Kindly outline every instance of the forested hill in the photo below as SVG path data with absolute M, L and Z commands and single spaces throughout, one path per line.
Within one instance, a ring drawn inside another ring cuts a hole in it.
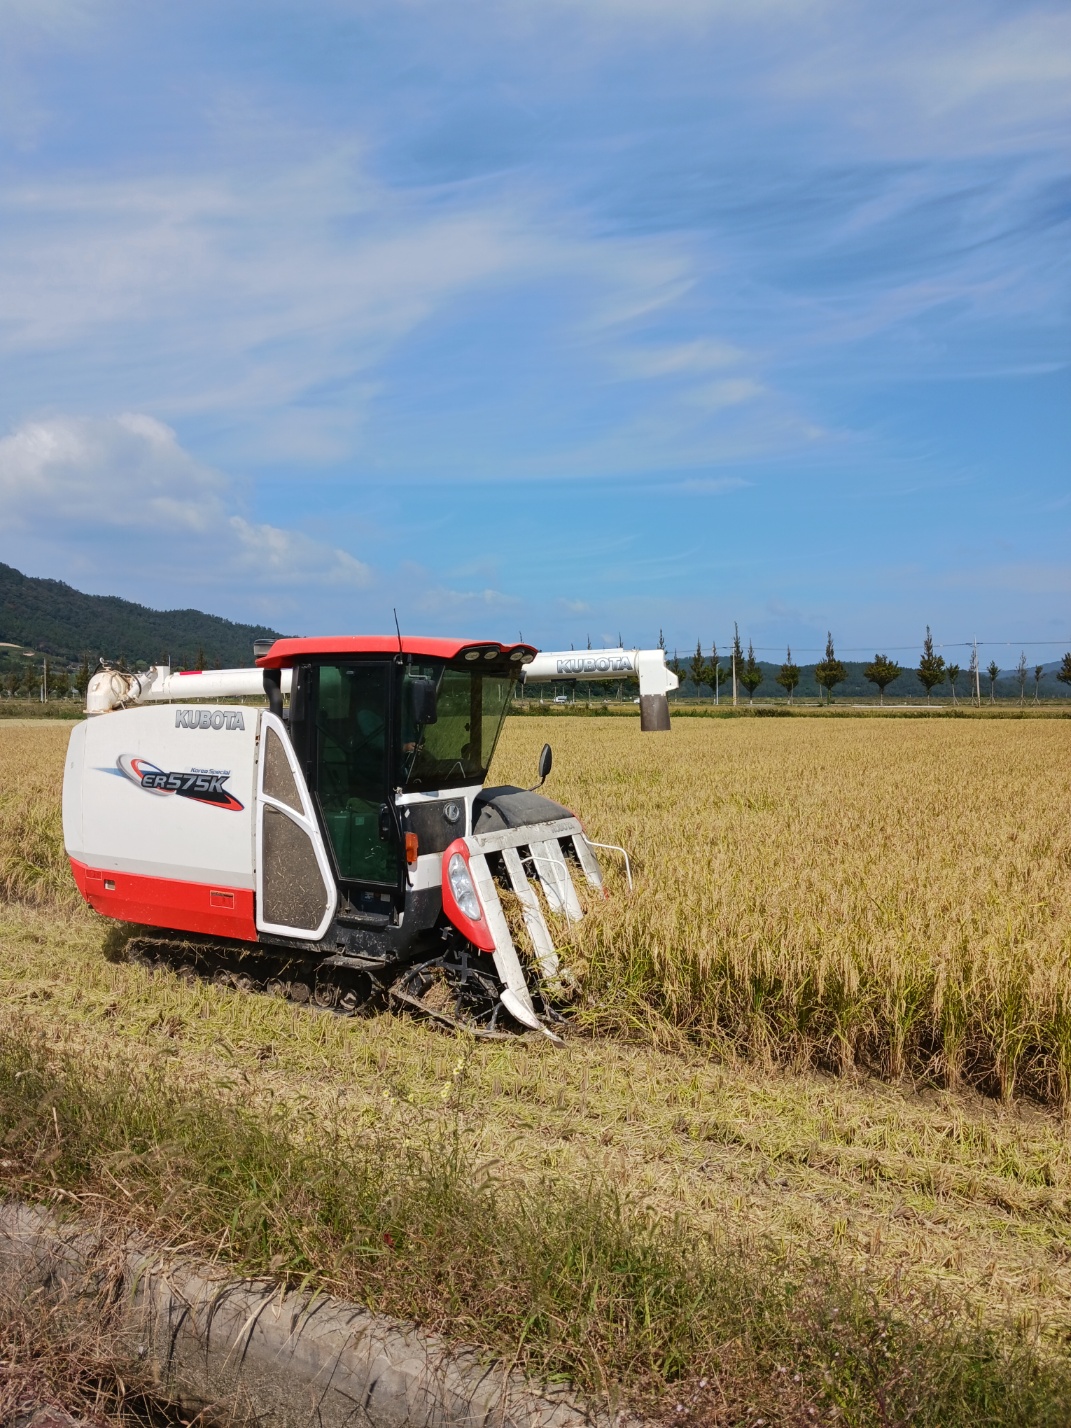
M 237 623 L 194 609 L 159 611 L 117 597 L 87 595 L 57 580 L 28 577 L 0 562 L 0 641 L 72 662 L 88 654 L 92 666 L 98 656 L 154 663 L 169 658 L 175 668 L 195 666 L 201 653 L 207 666 L 239 667 L 253 665 L 253 640 L 276 637 L 278 633 L 265 626 Z

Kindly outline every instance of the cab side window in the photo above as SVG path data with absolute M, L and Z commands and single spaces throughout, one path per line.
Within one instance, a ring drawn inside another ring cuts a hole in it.
M 394 882 L 397 877 L 397 850 L 393 841 L 380 837 L 380 808 L 388 799 L 388 695 L 390 667 L 386 662 L 319 666 L 313 696 L 316 788 L 341 877 L 355 881 Z

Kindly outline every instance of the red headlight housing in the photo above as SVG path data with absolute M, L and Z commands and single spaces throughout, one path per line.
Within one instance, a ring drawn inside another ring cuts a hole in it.
M 443 852 L 442 871 L 442 899 L 444 912 L 453 925 L 477 948 L 493 954 L 495 945 L 471 872 L 468 847 L 464 839 L 457 839 Z

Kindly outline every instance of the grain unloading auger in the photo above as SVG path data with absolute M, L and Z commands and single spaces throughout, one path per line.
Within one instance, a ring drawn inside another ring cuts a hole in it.
M 78 888 L 96 911 L 137 927 L 130 951 L 144 959 L 189 964 L 199 972 L 349 1013 L 386 999 L 487 1036 L 517 1025 L 553 1036 L 554 1007 L 569 979 L 554 947 L 553 923 L 583 916 L 576 878 L 603 889 L 596 849 L 573 814 L 538 791 L 551 767 L 549 745 L 541 755 L 537 790 L 483 784 L 517 682 L 639 677 L 642 728 L 669 728 L 666 692 L 678 684 L 660 650 L 539 653 L 530 646 L 440 639 L 346 638 L 277 640 L 258 647 L 255 669 L 174 673 L 162 666 L 141 674 L 104 668 L 89 683 L 86 719 L 72 731 L 63 783 L 64 840 Z M 499 888 L 514 894 L 521 951 L 512 936 Z M 266 695 L 268 708 L 223 704 L 221 700 Z

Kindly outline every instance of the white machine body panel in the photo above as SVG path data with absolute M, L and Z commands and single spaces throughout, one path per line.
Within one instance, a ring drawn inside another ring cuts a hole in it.
M 64 784 L 63 819 L 67 855 L 94 868 L 126 871 L 144 876 L 252 890 L 254 886 L 254 826 L 256 750 L 260 710 L 254 708 L 160 705 L 119 710 L 76 726 L 71 736 Z

